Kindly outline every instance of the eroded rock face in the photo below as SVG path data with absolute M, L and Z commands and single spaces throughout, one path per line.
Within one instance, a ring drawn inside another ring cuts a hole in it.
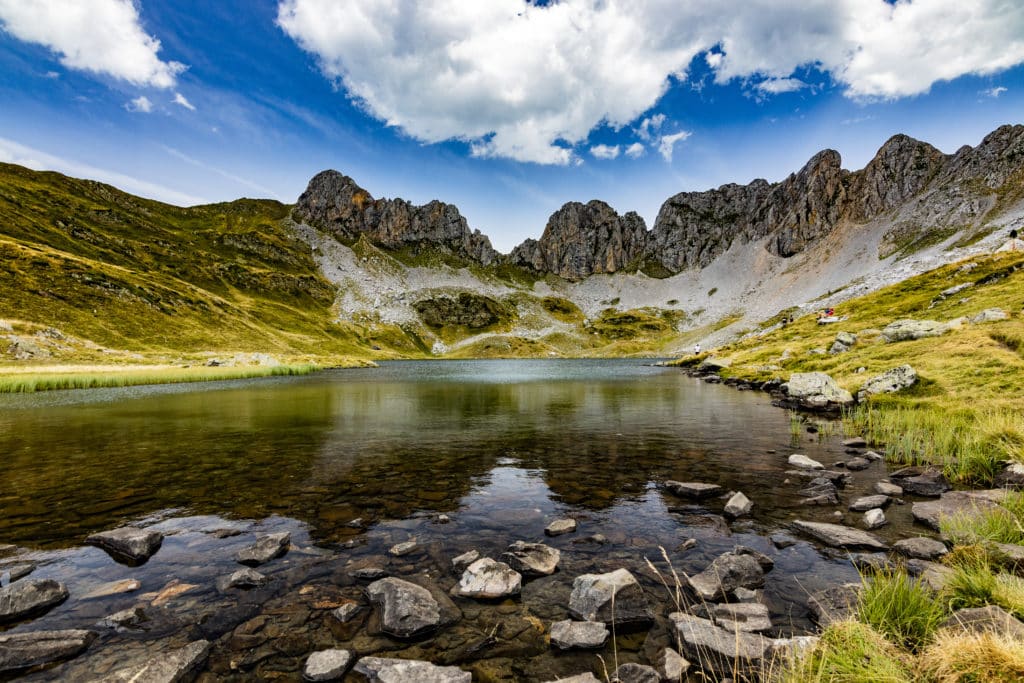
M 332 233 L 341 239 L 354 240 L 364 235 L 374 244 L 390 248 L 427 246 L 441 249 L 486 265 L 494 262 L 498 255 L 491 246 L 489 239 L 478 231 L 471 231 L 456 206 L 434 200 L 420 207 L 401 199 L 375 199 L 352 179 L 336 171 L 328 170 L 314 176 L 296 204 L 293 213 L 295 219 Z
M 528 240 L 514 249 L 509 257 L 512 263 L 544 273 L 553 273 L 569 280 L 578 280 L 595 273 L 614 273 L 638 262 L 645 254 L 647 230 L 643 219 L 633 211 L 621 216 L 605 202 L 594 200 L 586 204 L 571 202 L 564 205 L 550 217 L 540 240 Z

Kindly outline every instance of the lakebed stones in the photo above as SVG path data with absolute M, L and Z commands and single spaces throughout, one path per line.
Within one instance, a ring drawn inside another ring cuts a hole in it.
M 798 494 L 806 499 L 802 504 L 809 505 L 835 505 L 839 504 L 838 491 L 835 485 L 828 479 L 823 477 L 819 477 L 809 481 L 807 487 L 798 491 Z
M 265 585 L 268 581 L 267 577 L 251 568 L 246 568 L 234 572 L 228 576 L 220 578 L 217 583 L 219 590 L 224 591 L 233 588 L 247 589 L 259 587 Z
M 7 674 L 30 668 L 55 662 L 74 657 L 87 649 L 97 636 L 95 632 L 84 630 L 58 630 L 56 631 L 39 631 L 19 633 L 0 633 L 0 674 Z
M 104 679 L 105 683 L 133 683 L 137 681 L 146 681 L 150 683 L 175 683 L 179 681 L 191 680 L 207 660 L 211 647 L 210 641 L 205 640 L 197 640 L 173 651 L 153 656 L 139 663 L 131 664 L 120 669 Z
M 727 502 L 724 509 L 724 514 L 728 517 L 733 519 L 751 514 L 753 503 L 741 492 L 736 492 Z
M 507 550 L 501 557 L 511 568 L 526 577 L 546 576 L 554 573 L 560 560 L 561 554 L 559 550 L 539 543 L 530 543 L 518 541 L 509 546 Z
M 519 594 L 521 590 L 522 575 L 508 565 L 486 557 L 477 560 L 467 567 L 454 590 L 455 594 L 465 597 L 484 599 L 497 599 Z
M 255 543 L 240 551 L 236 556 L 237 562 L 251 566 L 259 566 L 286 554 L 290 545 L 290 532 L 279 532 L 259 536 Z
M 357 662 L 354 670 L 365 677 L 369 683 L 404 683 L 408 682 L 425 683 L 471 683 L 473 675 L 454 666 L 438 666 L 427 661 L 373 657 L 363 657 Z
M 562 620 L 551 624 L 550 637 L 552 645 L 562 650 L 575 649 L 596 649 L 602 647 L 609 637 L 609 630 L 604 622 Z
M 903 491 L 902 487 L 888 482 L 881 481 L 875 483 L 873 489 L 878 494 L 893 497 L 899 497 L 903 495 Z
M 580 621 L 598 621 L 620 625 L 647 624 L 653 619 L 644 591 L 633 575 L 627 569 L 621 568 L 612 572 L 601 574 L 587 574 L 579 576 L 574 580 L 568 607 L 569 616 Z
M 452 566 L 457 570 L 463 570 L 481 557 L 479 553 L 476 549 L 472 549 L 451 559 Z
M 162 543 L 163 535 L 155 530 L 127 526 L 90 535 L 85 540 L 86 544 L 93 545 L 102 549 L 117 561 L 133 566 L 141 565 L 157 552 Z
M 137 590 L 141 587 L 141 582 L 135 579 L 122 579 L 124 580 L 115 581 L 102 584 L 80 596 L 80 600 L 91 600 L 121 594 L 133 592 Z
M 837 524 L 810 522 L 799 520 L 792 523 L 793 528 L 829 546 L 850 549 L 865 548 L 879 550 L 887 549 L 886 544 L 873 535 L 861 530 Z
M 575 532 L 577 528 L 577 523 L 575 519 L 567 518 L 552 521 L 544 530 L 545 534 L 549 536 L 556 536 L 568 533 Z
M 730 592 L 738 588 L 758 588 L 764 585 L 764 569 L 758 555 L 735 551 L 719 555 L 703 572 L 689 578 L 689 584 L 698 595 L 705 600 L 725 599 Z
M 880 508 L 874 508 L 866 511 L 864 515 L 863 522 L 864 527 L 869 530 L 873 530 L 881 527 L 887 524 L 888 522 L 882 509 Z
M 909 558 L 928 560 L 935 560 L 946 554 L 948 551 L 945 545 L 941 542 L 934 539 L 919 537 L 899 540 L 893 544 L 893 549 L 900 554 Z
M 418 542 L 414 539 L 412 539 L 407 541 L 395 544 L 389 548 L 388 553 L 395 557 L 402 557 L 410 554 L 414 552 L 418 549 Z
M 308 681 L 316 682 L 333 681 L 341 680 L 344 675 L 352 664 L 353 656 L 350 651 L 342 649 L 327 649 L 312 653 L 307 659 L 303 669 L 303 678 Z
M 758 632 L 770 630 L 772 626 L 767 606 L 757 602 L 744 602 L 735 604 L 717 604 L 710 607 L 710 616 L 716 625 L 728 631 Z
M 820 470 L 824 470 L 824 465 L 821 463 L 802 454 L 794 454 L 789 456 L 788 461 L 787 461 L 789 465 L 803 469 Z
M 975 491 L 951 491 L 941 494 L 937 500 L 917 502 L 912 505 L 911 511 L 914 519 L 938 531 L 942 519 L 956 516 L 961 517 L 968 517 L 995 510 L 999 508 L 998 503 L 1006 493 L 1001 489 Z
M 911 365 L 904 364 L 872 378 L 863 384 L 857 395 L 858 401 L 863 401 L 875 395 L 898 392 L 913 386 L 918 380 L 917 372 Z
M 143 609 L 139 607 L 135 607 L 114 613 L 98 621 L 95 625 L 100 628 L 116 630 L 136 629 L 149 620 Z
M 808 600 L 808 607 L 816 623 L 822 628 L 854 617 L 858 608 L 860 592 L 862 588 L 861 584 L 855 583 L 849 583 L 827 588 L 813 593 Z
M 805 409 L 823 411 L 838 410 L 853 404 L 853 397 L 849 392 L 841 388 L 829 375 L 819 372 L 793 373 L 787 383 L 783 384 L 781 388 L 796 405 Z
M 849 511 L 864 512 L 876 508 L 883 508 L 889 505 L 890 501 L 889 497 L 881 494 L 875 494 L 861 497 L 852 502 L 848 507 Z
M 870 466 L 870 461 L 862 457 L 854 457 L 844 463 L 844 466 L 851 471 L 858 471 L 866 469 Z
M 933 468 L 908 467 L 889 474 L 890 479 L 902 487 L 904 493 L 927 497 L 937 497 L 952 488 L 940 470 Z
M 13 622 L 44 613 L 67 599 L 69 595 L 68 591 L 64 584 L 51 579 L 41 579 L 39 580 L 20 580 L 0 589 L 0 623 Z
M 698 482 L 681 482 L 669 480 L 665 482 L 664 487 L 671 493 L 676 496 L 695 500 L 702 500 L 716 496 L 722 493 L 722 488 L 720 485 Z
M 414 638 L 435 630 L 448 621 L 442 613 L 442 608 L 436 597 L 428 589 L 405 580 L 394 578 L 384 578 L 376 581 L 368 585 L 365 590 L 369 600 L 378 606 L 381 630 L 385 633 L 400 638 Z

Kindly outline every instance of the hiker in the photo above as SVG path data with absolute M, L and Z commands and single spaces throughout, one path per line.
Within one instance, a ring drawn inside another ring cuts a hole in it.
M 694 350 L 694 355 L 699 355 L 701 351 L 701 347 L 699 343 L 695 345 Z

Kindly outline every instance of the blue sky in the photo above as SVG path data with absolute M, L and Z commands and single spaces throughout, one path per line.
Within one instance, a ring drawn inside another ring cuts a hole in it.
M 672 194 L 761 177 L 779 181 L 826 146 L 839 150 L 848 169 L 861 168 L 888 137 L 902 131 L 951 153 L 1004 123 L 1021 123 L 1024 110 L 1024 2 L 934 0 L 888 3 L 881 0 L 732 0 L 700 4 L 661 0 L 638 2 L 572 0 L 536 5 L 520 0 L 375 0 L 226 0 L 219 2 L 131 0 L 0 0 L 0 159 L 102 180 L 129 191 L 182 205 L 254 196 L 293 202 L 316 171 L 336 167 L 377 196 L 401 196 L 419 203 L 435 198 L 451 202 L 502 251 L 541 233 L 549 215 L 566 201 L 602 198 L 620 211 L 637 210 L 651 225 L 662 202 Z

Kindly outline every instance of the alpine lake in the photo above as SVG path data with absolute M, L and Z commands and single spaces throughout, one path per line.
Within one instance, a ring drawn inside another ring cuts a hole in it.
M 774 561 L 756 598 L 768 607 L 772 625 L 764 634 L 778 638 L 815 632 L 806 601 L 813 591 L 860 579 L 849 552 L 827 548 L 789 528 L 796 519 L 861 526 L 862 514 L 845 507 L 887 475 L 883 460 L 849 474 L 840 506 L 807 506 L 787 457 L 799 452 L 830 467 L 849 457 L 838 422 L 797 420 L 763 394 L 707 383 L 646 360 L 389 361 L 378 368 L 324 371 L 310 376 L 180 385 L 69 391 L 0 397 L 0 577 L 9 585 L 9 567 L 34 565 L 30 579 L 55 579 L 67 586 L 69 598 L 40 616 L 0 626 L 0 633 L 89 628 L 99 634 L 84 653 L 48 667 L 15 673 L 25 680 L 95 680 L 200 639 L 212 643 L 197 680 L 301 680 L 305 660 L 314 651 L 340 647 L 360 655 L 419 659 L 472 672 L 474 681 L 547 681 L 591 671 L 602 681 L 619 663 L 651 663 L 676 640 L 668 614 L 677 610 L 672 575 L 698 575 L 719 555 L 744 545 Z M 641 585 L 653 619 L 644 625 L 619 628 L 599 650 L 561 650 L 550 643 L 550 624 L 566 619 L 575 577 L 627 569 Z M 557 572 L 523 579 L 520 594 L 488 601 L 450 594 L 464 572 L 451 561 L 470 550 L 497 560 L 516 540 L 544 544 L 561 552 Z M 412 581 L 450 600 L 446 624 L 408 639 L 387 634 L 365 588 L 382 575 Z M 128 525 L 162 532 L 161 548 L 144 563 L 123 563 L 84 541 L 88 535 Z M 235 556 L 264 534 L 289 532 L 287 552 L 256 567 L 267 582 L 248 588 L 226 586 L 223 578 L 242 568 Z M 874 532 L 886 542 L 928 531 L 914 526 L 909 504 L 888 507 L 889 524 Z M 677 497 L 663 485 L 667 480 L 721 485 L 721 494 L 698 501 Z M 732 491 L 741 491 L 754 503 L 751 513 L 731 520 L 722 511 Z M 573 532 L 548 537 L 544 530 L 552 521 L 570 518 L 578 524 Z M 115 625 L 102 621 L 110 615 L 137 608 L 134 619 Z M 345 621 L 335 611 L 352 603 Z M 704 681 L 693 667 L 687 680 Z M 343 680 L 363 681 L 350 671 Z

